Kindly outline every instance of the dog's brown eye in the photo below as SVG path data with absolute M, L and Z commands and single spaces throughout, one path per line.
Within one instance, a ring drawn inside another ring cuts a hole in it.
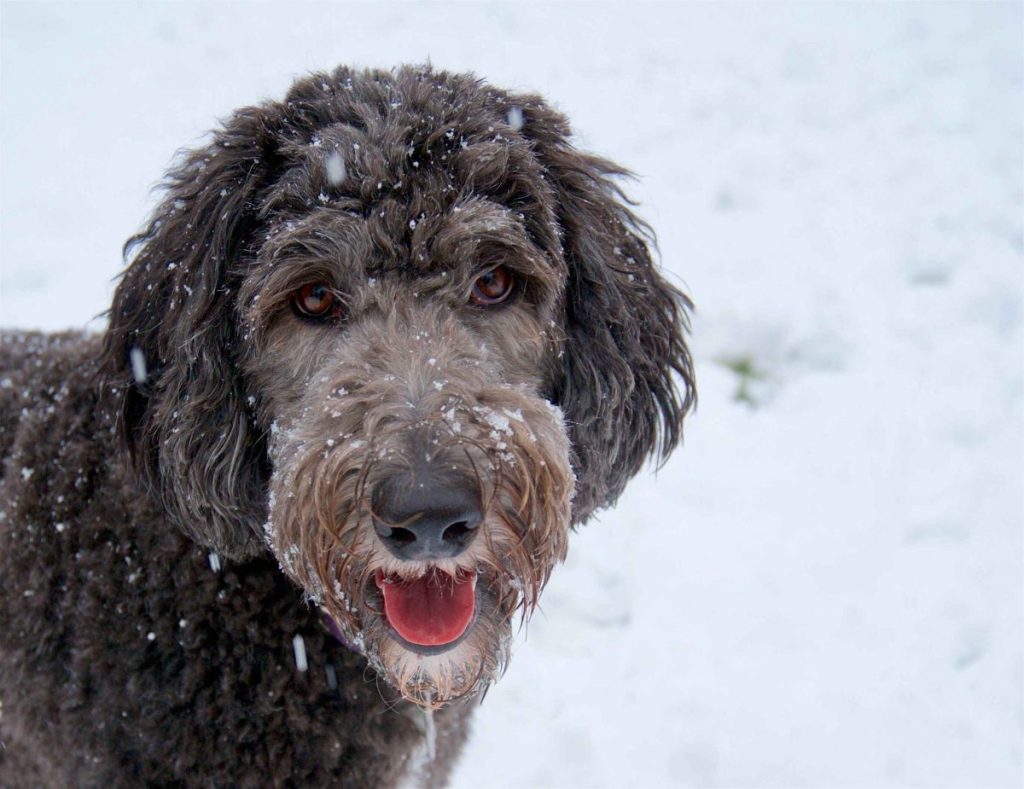
M 302 315 L 313 318 L 322 318 L 338 314 L 338 301 L 333 291 L 326 285 L 322 283 L 311 283 L 300 288 L 293 294 L 292 301 L 294 308 Z
M 515 279 L 510 271 L 505 266 L 499 266 L 485 273 L 478 276 L 473 285 L 471 296 L 472 302 L 479 306 L 493 306 L 507 301 L 514 289 Z

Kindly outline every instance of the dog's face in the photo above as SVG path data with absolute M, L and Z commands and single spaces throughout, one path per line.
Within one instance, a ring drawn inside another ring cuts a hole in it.
M 297 83 L 284 103 L 241 110 L 207 148 L 195 152 L 171 175 L 168 198 L 144 235 L 114 299 L 105 368 L 122 403 L 124 433 L 142 474 L 181 527 L 202 543 L 237 559 L 267 548 L 338 629 L 404 697 L 430 706 L 479 689 L 501 672 L 516 615 L 531 611 L 552 569 L 565 555 L 568 531 L 615 497 L 647 456 L 673 448 L 692 395 L 690 361 L 683 338 L 688 302 L 653 270 L 640 227 L 609 177 L 619 170 L 570 146 L 566 121 L 534 96 L 513 96 L 464 77 L 408 68 L 388 74 L 339 71 Z M 140 351 L 150 373 L 143 379 L 130 371 Z
M 574 485 L 562 412 L 548 400 L 563 339 L 555 319 L 565 286 L 564 264 L 545 257 L 507 207 L 473 196 L 453 197 L 430 214 L 410 217 L 402 200 L 386 196 L 370 212 L 338 212 L 327 202 L 297 218 L 275 224 L 238 290 L 246 350 L 241 367 L 252 391 L 259 393 L 256 421 L 270 429 L 270 505 L 265 537 L 284 568 L 325 610 L 342 631 L 405 696 L 422 702 L 446 700 L 469 691 L 501 670 L 514 613 L 532 608 L 553 565 L 564 557 Z M 315 151 L 297 167 L 315 179 L 322 160 Z M 348 177 L 360 182 L 359 159 L 346 165 Z M 372 240 L 384 234 L 396 248 L 383 250 Z M 344 147 L 327 144 L 332 156 Z

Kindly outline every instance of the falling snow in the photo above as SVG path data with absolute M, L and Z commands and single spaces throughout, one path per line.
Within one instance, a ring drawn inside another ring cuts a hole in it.
M 524 121 L 523 110 L 519 107 L 510 107 L 507 113 L 507 121 L 510 127 L 515 131 L 519 131 L 522 129 Z
M 338 187 L 342 185 L 346 178 L 346 169 L 344 161 L 340 152 L 334 150 L 326 157 L 325 164 L 325 172 L 328 183 L 333 187 Z
M 305 642 L 302 636 L 298 634 L 294 636 L 292 643 L 296 667 L 299 672 L 306 672 L 308 668 L 307 656 L 306 651 Z

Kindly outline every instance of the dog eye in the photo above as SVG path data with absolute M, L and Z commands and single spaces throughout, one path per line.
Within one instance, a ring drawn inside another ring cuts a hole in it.
M 473 285 L 471 295 L 471 301 L 478 306 L 493 306 L 507 301 L 515 287 L 515 279 L 511 272 L 504 266 L 499 266 L 478 276 Z
M 326 285 L 322 283 L 310 283 L 299 288 L 292 296 L 292 303 L 295 310 L 301 315 L 311 318 L 322 318 L 330 316 L 337 316 L 340 306 L 334 292 Z

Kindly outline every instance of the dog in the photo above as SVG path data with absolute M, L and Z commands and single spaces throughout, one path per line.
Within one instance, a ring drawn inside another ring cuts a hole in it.
M 500 90 L 472 76 L 419 67 L 361 71 L 343 67 L 297 81 L 284 100 L 238 110 L 200 148 L 184 154 L 167 177 L 165 198 L 146 228 L 126 244 L 126 260 L 103 335 L 6 333 L 0 351 L 0 782 L 7 786 L 390 786 L 404 781 L 443 786 L 468 732 L 470 714 L 507 660 L 513 628 L 531 613 L 574 528 L 613 502 L 647 460 L 663 458 L 677 445 L 696 391 L 687 340 L 691 303 L 651 262 L 652 235 L 618 185 L 626 170 L 574 147 L 568 121 L 539 97 Z

